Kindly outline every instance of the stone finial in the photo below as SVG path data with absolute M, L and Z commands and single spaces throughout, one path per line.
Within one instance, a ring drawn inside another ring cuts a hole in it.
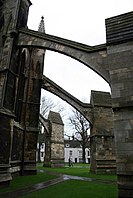
M 41 19 L 38 30 L 40 32 L 45 33 L 45 28 L 44 17 L 42 15 Z

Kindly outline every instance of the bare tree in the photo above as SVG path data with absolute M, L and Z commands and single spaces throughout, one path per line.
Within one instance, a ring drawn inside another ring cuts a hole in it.
M 51 100 L 52 99 L 45 96 L 42 97 L 41 106 L 40 113 L 46 118 L 47 118 L 49 111 L 55 107 L 57 105 Z
M 72 116 L 69 117 L 69 122 L 74 131 L 73 135 L 73 139 L 75 139 L 80 142 L 80 143 L 82 147 L 82 160 L 84 164 L 85 162 L 85 149 L 86 149 L 89 142 L 89 133 L 88 131 L 90 127 L 90 124 L 89 123 L 81 113 L 76 110 L 72 110 Z
M 61 114 L 62 114 L 63 117 L 64 110 L 63 106 L 59 103 L 61 102 L 56 102 L 56 103 L 50 98 L 45 96 L 44 95 L 42 99 L 40 112 L 46 119 L 48 116 L 48 114 L 50 110 L 57 112 Z

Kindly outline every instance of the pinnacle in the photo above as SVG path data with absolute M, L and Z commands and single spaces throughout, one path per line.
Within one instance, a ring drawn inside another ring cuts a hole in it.
M 40 32 L 45 33 L 45 29 L 44 16 L 42 16 L 41 19 L 38 30 Z

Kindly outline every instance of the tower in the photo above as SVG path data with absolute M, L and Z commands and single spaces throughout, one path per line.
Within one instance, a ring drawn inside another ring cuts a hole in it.
M 46 146 L 45 158 L 44 165 L 47 166 L 56 167 L 60 167 L 64 166 L 64 125 L 61 117 L 59 113 L 51 111 L 50 110 L 48 118 L 49 122 L 49 135 L 47 135 Z

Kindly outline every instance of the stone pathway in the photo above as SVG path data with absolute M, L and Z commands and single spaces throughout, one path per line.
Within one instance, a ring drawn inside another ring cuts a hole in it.
M 94 181 L 99 183 L 110 184 L 116 184 L 116 182 L 111 180 L 106 180 L 91 178 L 81 177 L 77 176 L 67 175 L 57 174 L 59 175 L 59 177 L 55 179 L 40 183 L 32 185 L 33 186 L 23 188 L 18 190 L 16 190 L 12 192 L 0 193 L 0 198 L 17 198 L 24 195 L 34 192 L 38 190 L 44 189 L 50 186 L 55 185 L 59 183 L 61 183 L 67 180 L 79 180 L 91 182 Z M 40 170 L 40 172 L 45 172 L 42 170 Z M 52 174 L 56 174 L 58 173 L 50 173 Z
M 63 175 L 64 179 L 64 180 L 71 179 L 76 180 L 80 180 L 84 181 L 93 182 L 94 181 L 95 182 L 107 184 L 116 184 L 116 182 L 112 180 L 105 180 L 93 178 L 82 177 L 76 176 L 67 175 Z

